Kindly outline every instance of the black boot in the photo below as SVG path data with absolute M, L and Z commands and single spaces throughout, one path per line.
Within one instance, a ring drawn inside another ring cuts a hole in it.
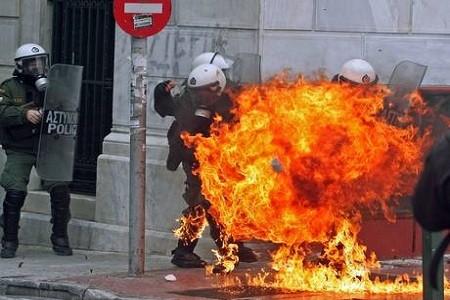
M 198 255 L 193 252 L 196 245 L 199 239 L 194 239 L 196 240 L 187 243 L 179 239 L 177 248 L 172 251 L 173 257 L 171 263 L 179 267 L 184 268 L 202 268 L 206 266 L 206 262 L 199 257 Z
M 20 215 L 20 211 L 24 203 L 26 195 L 26 192 L 23 191 L 9 190 L 6 194 L 3 204 L 3 228 L 2 249 L 0 255 L 1 258 L 14 258 L 18 247 L 18 235 Z
M 202 268 L 206 266 L 206 262 L 199 257 L 198 255 L 193 252 L 186 251 L 186 249 L 182 248 L 176 248 L 176 249 L 172 251 L 173 257 L 171 261 L 171 263 L 179 267 L 184 268 Z
M 51 241 L 53 246 L 53 250 L 56 255 L 65 256 L 69 256 L 73 254 L 72 250 L 70 246 L 69 241 L 67 230 L 67 226 L 71 216 L 70 213 L 70 194 L 68 186 L 64 185 L 58 185 L 51 189 L 50 193 L 51 203 L 51 210 L 52 214 L 51 223 L 53 224 L 52 229 Z

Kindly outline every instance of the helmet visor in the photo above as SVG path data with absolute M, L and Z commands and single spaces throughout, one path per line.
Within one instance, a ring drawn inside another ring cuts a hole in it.
M 27 75 L 31 75 L 35 76 L 40 75 L 46 75 L 48 71 L 48 59 L 46 55 L 39 55 L 41 56 L 37 56 L 22 58 L 22 66 L 23 74 Z

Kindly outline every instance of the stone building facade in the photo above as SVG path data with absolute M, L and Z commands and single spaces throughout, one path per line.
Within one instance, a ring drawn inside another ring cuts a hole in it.
M 329 75 L 335 74 L 346 60 L 359 57 L 368 60 L 378 72 L 381 82 L 387 81 L 395 65 L 403 60 L 410 60 L 429 66 L 423 84 L 432 85 L 448 85 L 450 65 L 450 3 L 445 0 L 188 0 L 172 0 L 173 9 L 170 23 L 161 33 L 148 39 L 148 67 L 149 85 L 147 127 L 147 239 L 149 251 L 168 253 L 176 244 L 171 232 L 184 205 L 181 197 L 184 177 L 181 169 L 174 173 L 165 170 L 167 147 L 165 135 L 171 120 L 160 118 L 152 108 L 152 90 L 156 83 L 168 79 L 182 80 L 189 73 L 191 60 L 201 52 L 218 50 L 230 55 L 244 51 L 261 55 L 261 76 L 266 79 L 284 69 L 309 75 L 321 70 Z M 113 110 L 113 125 L 111 133 L 104 138 L 102 154 L 98 157 L 97 172 L 97 192 L 95 198 L 81 197 L 74 201 L 75 219 L 71 224 L 72 242 L 75 247 L 103 250 L 127 251 L 129 162 L 129 91 L 131 38 L 116 26 Z M 34 41 L 50 47 L 51 35 L 51 0 L 1 0 L 0 8 L 0 41 L 9 41 L 0 43 L 0 77 L 6 78 L 12 69 L 12 56 L 16 47 L 23 42 Z M 22 232 L 32 227 L 40 233 L 35 235 L 22 233 L 28 243 L 46 243 L 46 211 L 38 208 L 40 202 L 29 201 L 37 204 L 28 208 Z M 203 249 L 210 247 L 209 239 L 204 239 Z M 33 197 L 45 197 L 39 194 Z

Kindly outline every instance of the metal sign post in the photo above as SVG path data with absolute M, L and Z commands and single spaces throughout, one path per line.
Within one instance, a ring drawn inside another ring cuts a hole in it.
M 130 111 L 130 179 L 129 225 L 129 275 L 141 275 L 144 273 L 145 260 L 145 202 L 146 160 L 146 115 L 147 93 L 147 86 L 145 79 L 147 61 L 146 57 L 147 49 L 147 40 L 133 37 L 131 45 L 132 51 L 132 73 Z
M 171 13 L 171 0 L 114 0 L 114 16 L 117 23 L 123 30 L 132 36 L 131 45 L 132 68 L 130 96 L 130 178 L 129 193 L 130 197 L 129 206 L 129 262 L 128 275 L 133 276 L 142 276 L 145 271 L 145 226 L 146 164 L 146 123 L 147 89 L 146 77 L 147 65 L 147 37 L 155 34 L 162 30 L 169 21 Z

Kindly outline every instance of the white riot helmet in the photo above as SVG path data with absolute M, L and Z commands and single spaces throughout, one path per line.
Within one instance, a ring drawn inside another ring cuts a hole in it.
M 187 84 L 189 88 L 196 89 L 203 89 L 207 88 L 210 90 L 216 92 L 219 96 L 223 91 L 226 84 L 226 78 L 222 70 L 217 66 L 213 64 L 201 64 L 192 70 L 188 77 Z
M 211 64 L 215 65 L 221 69 L 224 70 L 230 69 L 233 63 L 233 61 L 229 59 L 224 58 L 222 55 L 217 52 L 206 52 L 197 56 L 193 61 L 191 71 L 200 65 L 205 64 Z
M 19 47 L 16 51 L 14 59 L 16 67 L 15 72 L 20 76 L 33 81 L 39 91 L 45 90 L 48 84 L 48 80 L 46 76 L 48 72 L 48 66 L 49 56 L 45 49 L 39 45 L 31 43 L 27 43 Z
M 378 82 L 378 77 L 373 68 L 367 61 L 360 59 L 352 59 L 343 64 L 341 71 L 339 75 L 338 80 L 344 82 L 348 82 L 356 84 L 374 84 Z

